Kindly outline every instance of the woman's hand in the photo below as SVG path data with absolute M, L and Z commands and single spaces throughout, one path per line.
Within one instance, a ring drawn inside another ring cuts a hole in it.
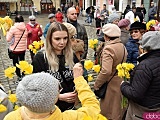
M 77 99 L 78 94 L 75 92 L 67 92 L 69 93 L 60 94 L 59 96 L 59 100 L 64 101 L 70 103 L 74 103 Z
M 76 78 L 83 75 L 83 68 L 82 64 L 78 63 L 77 62 L 73 68 L 73 72 L 74 78 Z

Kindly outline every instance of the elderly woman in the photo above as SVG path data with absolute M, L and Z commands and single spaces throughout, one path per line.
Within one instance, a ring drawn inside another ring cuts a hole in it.
M 45 49 L 46 50 L 38 52 L 35 56 L 32 63 L 33 67 L 33 71 L 34 73 L 44 71 L 44 72 L 48 72 L 52 75 L 59 80 L 63 89 L 60 93 L 58 100 L 59 101 L 55 104 L 62 110 L 60 111 L 65 111 L 65 110 L 74 108 L 74 104 L 77 99 L 77 93 L 73 90 L 75 90 L 73 79 L 73 74 L 72 70 L 75 63 L 79 62 L 78 60 L 74 59 L 73 50 L 72 52 L 71 42 L 69 39 L 69 34 L 68 29 L 64 26 L 66 25 L 56 22 L 55 22 L 51 24 L 48 30 L 47 35 Z
M 76 35 L 77 35 L 76 29 L 72 24 L 68 23 L 64 23 L 66 22 L 62 23 L 65 25 L 68 30 L 69 34 L 69 39 L 71 40 L 72 48 L 74 52 L 74 53 L 79 61 L 81 60 L 81 55 L 83 54 L 84 50 L 84 41 L 79 39 L 76 39 Z
M 100 102 L 101 114 L 107 117 L 108 119 L 113 120 L 121 120 L 122 118 L 121 99 L 122 98 L 120 90 L 120 84 L 122 80 L 120 77 L 118 77 L 116 70 L 116 66 L 122 62 L 124 62 L 125 61 L 127 56 L 127 52 L 119 37 L 121 36 L 121 31 L 119 27 L 117 25 L 113 24 L 107 24 L 103 26 L 102 30 L 104 34 L 105 44 L 104 43 L 104 48 L 102 49 L 100 57 L 101 67 L 100 73 L 98 75 L 94 85 L 94 89 L 97 90 L 104 84 L 109 81 L 106 92 L 105 97 L 100 99 Z
M 132 72 L 131 75 L 130 82 L 125 82 L 123 81 L 121 85 L 121 91 L 123 95 L 129 99 L 129 106 L 127 111 L 126 120 L 132 120 L 147 119 L 148 114 L 144 114 L 144 113 L 151 112 L 160 112 L 160 83 L 159 79 L 160 73 L 160 64 L 159 60 L 160 56 L 160 32 L 158 31 L 149 31 L 142 36 L 141 45 L 141 46 L 143 50 L 143 54 L 138 58 L 139 63 Z

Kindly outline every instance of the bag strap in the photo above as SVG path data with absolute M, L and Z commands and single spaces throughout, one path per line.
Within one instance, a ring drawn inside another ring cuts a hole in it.
M 19 43 L 25 31 L 26 30 L 24 30 L 19 40 L 13 50 L 14 51 Z
M 112 77 L 111 77 L 109 81 L 105 82 L 108 83 L 109 83 L 116 74 L 117 73 L 117 69 L 116 71 Z M 121 63 L 122 64 L 124 59 L 125 53 L 125 48 L 123 44 L 124 52 L 123 57 Z

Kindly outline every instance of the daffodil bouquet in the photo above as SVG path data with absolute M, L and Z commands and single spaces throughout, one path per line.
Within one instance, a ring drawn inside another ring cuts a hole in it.
M 92 48 L 95 52 L 98 45 L 98 40 L 96 39 L 93 39 L 89 40 L 89 48 Z
M 124 81 L 126 81 L 130 79 L 130 71 L 133 70 L 134 66 L 135 68 L 134 64 L 130 63 L 121 63 L 123 64 L 118 64 L 116 68 L 118 71 L 118 76 L 124 79 Z M 128 102 L 127 98 L 123 96 L 122 99 L 121 107 L 123 108 L 127 107 Z
M 88 71 L 88 70 L 92 70 L 96 72 L 97 73 L 101 72 L 100 71 L 100 67 L 101 69 L 100 65 L 94 65 L 94 63 L 90 60 L 85 60 L 84 64 L 84 68 Z M 91 74 L 88 75 L 88 80 L 89 82 L 93 80 L 93 78 Z
M 16 68 L 17 66 L 20 70 L 23 77 L 23 75 L 31 74 L 33 71 L 33 66 L 26 61 L 20 61 L 19 64 L 16 64 L 16 67 L 10 66 L 12 67 L 8 67 L 8 68 L 4 70 L 5 76 L 6 77 L 10 79 L 12 79 L 13 78 L 15 74 Z
M 35 55 L 39 49 L 40 50 L 44 45 L 44 42 L 41 40 L 39 41 L 34 41 L 31 45 L 30 43 L 29 48 Z
M 7 107 L 1 103 L 3 102 L 3 101 L 8 99 L 13 105 L 13 110 L 17 110 L 19 108 L 19 104 L 18 106 L 17 101 L 16 94 L 11 94 L 10 90 L 9 92 L 9 96 L 3 99 L 0 99 L 0 113 L 7 111 Z
M 8 16 L 3 17 L 5 18 L 0 17 L 0 29 L 2 29 L 3 35 L 6 36 L 7 31 L 10 29 L 13 24 L 13 23 L 12 19 Z

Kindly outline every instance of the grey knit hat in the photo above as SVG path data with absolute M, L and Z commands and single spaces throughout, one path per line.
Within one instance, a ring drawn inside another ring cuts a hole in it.
M 23 106 L 27 107 L 30 111 L 38 113 L 45 113 L 50 112 L 55 109 L 55 102 L 57 101 L 59 93 L 59 81 L 48 73 L 33 73 L 35 74 L 28 75 L 23 78 L 21 82 L 19 82 L 19 83 L 16 90 L 16 95 L 18 100 Z
M 143 49 L 155 50 L 160 49 L 160 38 L 159 40 L 160 36 L 160 31 L 150 31 L 148 32 L 147 32 L 142 36 L 141 45 Z
M 114 14 L 109 15 L 108 21 L 109 23 L 113 23 L 115 20 L 120 19 L 120 16 L 116 13 L 112 13 Z

